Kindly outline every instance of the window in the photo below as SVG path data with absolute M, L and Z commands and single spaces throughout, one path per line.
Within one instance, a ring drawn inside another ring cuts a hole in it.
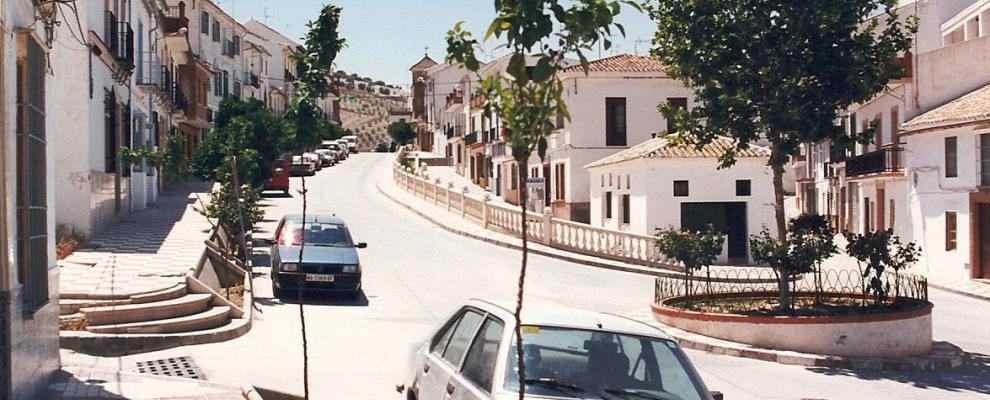
M 990 186 L 990 134 L 981 134 L 979 142 L 980 146 L 980 186 Z
M 899 147 L 899 127 L 900 123 L 899 118 L 899 109 L 896 105 L 890 109 L 890 116 L 891 144 L 895 147 Z
M 605 214 L 605 218 L 607 219 L 611 219 L 612 217 L 612 192 L 608 191 L 610 192 L 605 192 L 604 208 Z
M 673 195 L 676 197 L 684 197 L 689 196 L 689 181 L 683 180 L 675 180 L 673 183 Z
M 209 35 L 210 31 L 210 15 L 205 11 L 201 11 L 201 19 L 200 23 L 201 27 L 201 33 Z
M 631 220 L 630 216 L 631 212 L 630 211 L 630 195 L 628 194 L 621 195 L 622 219 L 622 224 L 629 224 Z
M 495 367 L 499 344 L 502 337 L 503 326 L 501 322 L 488 318 L 485 322 L 465 358 L 461 371 L 463 376 L 485 391 L 490 393 Z
M 875 128 L 874 137 L 875 149 L 879 150 L 883 144 L 883 123 L 882 114 L 877 114 L 874 119 Z
M 236 35 L 235 34 L 232 38 L 232 49 L 231 51 L 233 55 L 239 55 L 240 53 L 241 44 L 240 41 L 240 37 Z
M 944 138 L 945 177 L 950 178 L 954 178 L 958 176 L 958 138 L 954 136 Z
M 626 98 L 606 98 L 606 146 L 627 146 L 626 131 Z
M 104 168 L 104 172 L 110 174 L 117 173 L 118 169 L 119 149 L 119 139 L 118 132 L 120 124 L 120 109 L 115 92 L 111 90 L 105 91 L 104 110 L 105 127 Z
M 48 276 L 48 230 L 47 195 L 45 82 L 47 70 L 47 57 L 40 44 L 30 35 L 19 35 L 22 52 L 16 62 L 16 94 L 17 104 L 16 127 L 16 197 L 17 239 L 16 256 L 18 279 L 23 285 L 23 298 L 26 310 L 32 312 L 44 305 L 49 299 Z
M 459 366 L 465 353 L 483 318 L 481 314 L 469 310 L 464 313 L 456 328 L 454 329 L 446 348 L 443 354 L 443 358 L 455 366 Z
M 441 356 L 446 348 L 449 342 L 461 314 L 459 314 L 450 320 L 440 333 L 434 338 L 430 349 L 433 354 Z
M 565 200 L 565 163 L 560 163 L 555 165 L 555 174 L 554 179 L 555 189 L 554 198 L 561 201 Z
M 950 212 L 945 212 L 945 247 L 946 251 L 951 251 L 957 249 L 957 216 L 956 212 Z
M 517 189 L 518 177 L 518 166 L 514 164 L 512 164 L 510 170 L 511 168 L 510 177 L 510 188 L 511 190 L 515 190 Z
M 751 196 L 751 180 L 736 180 L 735 184 L 736 186 L 736 196 Z
M 214 20 L 212 26 L 212 41 L 215 42 L 219 43 L 221 39 L 221 32 L 220 23 L 218 20 Z
M 683 109 L 687 109 L 687 98 L 668 98 L 667 101 L 671 108 L 675 110 Z M 672 133 L 677 132 L 672 118 L 667 118 L 667 132 Z

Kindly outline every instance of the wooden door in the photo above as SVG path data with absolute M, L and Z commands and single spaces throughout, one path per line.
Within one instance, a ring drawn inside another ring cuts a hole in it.
M 990 203 L 977 203 L 978 208 L 979 227 L 978 248 L 977 253 L 979 265 L 977 273 L 975 277 L 985 279 L 990 279 Z

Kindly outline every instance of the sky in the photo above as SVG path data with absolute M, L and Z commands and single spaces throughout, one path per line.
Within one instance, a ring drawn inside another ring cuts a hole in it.
M 337 56 L 337 69 L 408 87 L 412 79 L 408 69 L 422 58 L 426 51 L 436 62 L 442 62 L 446 50 L 445 35 L 459 21 L 465 21 L 464 28 L 481 38 L 494 15 L 493 0 L 332 0 L 333 4 L 342 7 L 340 32 L 349 46 Z M 264 22 L 293 40 L 304 36 L 307 21 L 315 18 L 319 11 L 329 0 L 212 0 L 239 21 L 244 22 L 252 18 Z M 627 36 L 614 38 L 613 49 L 600 52 L 601 57 L 624 53 L 646 55 L 656 26 L 647 17 L 624 4 L 618 20 L 626 30 Z M 587 55 L 589 59 L 599 58 L 599 51 Z M 501 55 L 489 51 L 492 57 Z

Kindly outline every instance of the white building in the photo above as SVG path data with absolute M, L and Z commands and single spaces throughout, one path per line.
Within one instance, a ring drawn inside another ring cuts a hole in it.
M 643 235 L 653 235 L 657 229 L 672 226 L 679 229 L 704 230 L 709 223 L 726 234 L 727 242 L 718 262 L 745 263 L 749 261 L 748 237 L 774 225 L 772 171 L 767 165 L 770 150 L 756 145 L 737 153 L 737 163 L 729 169 L 718 169 L 719 163 L 717 157 L 733 144 L 728 139 L 718 139 L 699 150 L 692 147 L 673 147 L 663 138 L 654 138 L 584 166 L 589 177 L 590 222 L 593 226 L 621 230 Z
M 559 75 L 565 89 L 564 100 L 571 117 L 570 122 L 558 117 L 556 132 L 549 138 L 547 158 L 541 166 L 537 157 L 532 158 L 530 164 L 538 175 L 546 179 L 548 196 L 555 216 L 586 223 L 590 220 L 590 188 L 592 183 L 583 167 L 587 164 L 651 139 L 656 132 L 670 129 L 665 119 L 657 110 L 658 104 L 671 103 L 679 107 L 693 107 L 693 92 L 679 81 L 666 76 L 659 62 L 649 57 L 629 55 L 620 55 L 591 61 L 586 76 L 581 66 L 572 66 Z
M 57 42 L 46 34 L 46 28 L 55 29 L 54 20 L 62 18 L 54 11 L 53 3 L 43 8 L 28 0 L 5 0 L 0 3 L 0 176 L 4 182 L 0 186 L 0 310 L 0 399 L 29 400 L 43 398 L 49 379 L 59 367 L 58 275 L 55 247 L 55 172 L 59 167 L 52 155 L 55 148 L 49 140 L 56 132 L 50 116 L 58 99 L 54 82 L 56 74 L 69 72 L 64 70 L 49 69 L 47 55 L 51 47 L 68 43 L 69 37 L 59 36 Z
M 942 153 L 931 150 L 945 148 L 940 142 L 938 148 L 923 139 L 909 139 L 900 125 L 990 83 L 990 69 L 984 67 L 990 62 L 990 30 L 986 27 L 990 0 L 905 1 L 898 10 L 902 19 L 914 16 L 919 17 L 919 30 L 912 53 L 906 54 L 897 61 L 906 70 L 902 76 L 890 82 L 886 91 L 846 111 L 839 121 L 848 132 L 861 132 L 873 125 L 877 128 L 871 143 L 846 146 L 828 143 L 808 144 L 796 162 L 798 203 L 801 212 L 828 215 L 838 229 L 860 233 L 869 231 L 890 229 L 904 241 L 918 241 L 926 255 L 925 268 L 932 274 L 961 277 L 975 274 L 973 257 L 960 255 L 956 249 L 946 254 L 943 244 L 932 244 L 931 238 L 945 236 L 944 214 L 935 219 L 922 209 L 918 186 L 932 164 L 932 157 Z M 947 184 L 938 192 L 949 198 L 956 188 Z M 962 158 L 964 141 L 960 137 L 959 153 Z M 937 134 L 921 135 L 930 139 Z
M 902 125 L 901 135 L 910 153 L 905 168 L 909 171 L 907 201 L 910 210 L 911 236 L 925 250 L 919 266 L 930 274 L 951 278 L 971 278 L 990 279 L 990 189 L 990 134 L 990 84 L 908 121 Z
M 454 89 L 460 85 L 461 81 L 467 74 L 466 69 L 456 64 L 445 63 L 435 65 L 426 70 L 424 78 L 426 87 L 424 104 L 426 110 L 425 114 L 426 130 L 432 134 L 432 145 L 429 151 L 438 156 L 452 158 L 453 152 L 447 141 L 452 137 L 455 122 L 452 114 L 448 112 L 448 99 Z M 463 123 L 460 123 L 461 129 L 461 135 L 463 135 Z

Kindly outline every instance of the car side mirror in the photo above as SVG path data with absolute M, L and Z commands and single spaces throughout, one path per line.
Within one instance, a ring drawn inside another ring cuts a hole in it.
M 365 242 L 360 242 L 355 245 L 356 248 L 362 248 L 362 249 L 367 247 L 367 243 Z
M 710 393 L 713 400 L 724 400 L 724 394 L 718 391 L 711 391 Z

